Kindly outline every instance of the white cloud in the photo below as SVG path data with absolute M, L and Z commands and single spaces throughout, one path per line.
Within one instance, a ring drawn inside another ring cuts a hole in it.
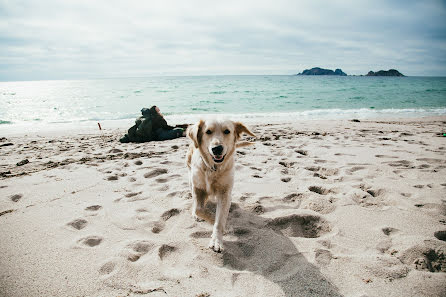
M 421 2 L 399 1 L 390 3 L 379 1 L 364 3 L 356 1 L 172 1 L 20 1 L 0 1 L 0 80 L 110 77 L 122 76 L 221 74 L 292 74 L 314 66 L 341 68 L 349 74 L 362 74 L 383 68 L 396 68 L 407 75 L 446 75 L 445 48 L 446 29 L 444 5 L 439 1 Z

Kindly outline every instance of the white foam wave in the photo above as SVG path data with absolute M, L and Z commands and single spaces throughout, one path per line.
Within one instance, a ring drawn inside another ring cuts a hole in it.
M 415 117 L 438 116 L 446 115 L 446 108 L 442 108 L 422 109 L 418 108 L 410 109 L 383 109 L 379 110 L 362 108 L 363 109 L 327 109 L 311 110 L 291 112 L 252 113 L 235 114 L 196 114 L 174 115 L 165 116 L 167 120 L 176 124 L 181 123 L 189 123 L 194 122 L 202 118 L 225 118 L 247 122 L 256 123 L 260 122 L 275 123 L 292 122 L 298 120 L 316 120 L 321 119 L 325 120 L 334 119 L 350 119 L 354 118 L 361 119 L 386 118 L 410 118 Z

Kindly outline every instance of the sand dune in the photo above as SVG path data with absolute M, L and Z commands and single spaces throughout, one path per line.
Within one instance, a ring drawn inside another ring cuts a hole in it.
M 237 153 L 236 177 L 223 254 L 214 253 L 206 247 L 213 227 L 205 222 L 196 222 L 190 214 L 191 198 L 184 160 L 188 143 L 187 139 L 139 144 L 122 144 L 116 141 L 125 129 L 86 134 L 9 137 L 0 141 L 0 229 L 0 296 L 359 296 L 446 296 L 446 138 L 438 135 L 445 130 L 446 118 L 392 121 L 304 121 L 291 124 L 251 125 L 258 138 L 254 146 L 239 149 Z M 212 212 L 216 207 L 211 203 L 207 206 Z

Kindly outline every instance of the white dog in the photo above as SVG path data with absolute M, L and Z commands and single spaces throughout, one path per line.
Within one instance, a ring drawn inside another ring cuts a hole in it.
M 252 143 L 246 142 L 237 143 L 243 133 L 256 137 L 253 133 L 241 123 L 227 120 L 200 120 L 199 122 L 191 126 L 187 130 L 187 136 L 194 142 L 190 145 L 186 158 L 187 165 L 189 169 L 190 182 L 193 201 L 192 214 L 196 219 L 203 218 L 214 225 L 209 247 L 218 253 L 223 250 L 223 233 L 228 215 L 231 202 L 231 196 L 234 180 L 234 165 L 235 151 L 236 147 L 242 147 Z M 215 197 L 216 203 L 216 208 L 215 221 L 211 214 L 205 208 L 206 201 L 209 197 Z

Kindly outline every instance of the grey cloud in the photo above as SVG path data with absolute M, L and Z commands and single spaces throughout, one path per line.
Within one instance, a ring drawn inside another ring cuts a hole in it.
M 64 78 L 81 78 L 170 74 L 176 75 L 215 74 L 292 74 L 312 66 L 339 67 L 350 74 L 364 74 L 369 70 L 377 70 L 381 68 L 397 68 L 407 75 L 446 75 L 446 44 L 445 4 L 440 1 L 376 1 L 365 3 L 354 1 L 254 1 L 211 3 L 207 1 L 167 1 L 157 5 L 144 1 L 113 2 L 99 1 L 88 2 L 66 1 L 0 1 L 0 80 Z

